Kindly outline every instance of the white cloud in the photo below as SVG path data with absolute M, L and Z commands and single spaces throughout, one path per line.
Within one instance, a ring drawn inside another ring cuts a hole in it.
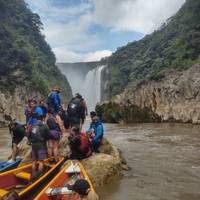
M 103 50 L 101 51 L 97 51 L 89 53 L 86 55 L 85 61 L 98 61 L 102 58 L 104 58 L 110 56 L 112 53 L 112 51 L 107 50 Z
M 95 5 L 94 18 L 96 23 L 110 28 L 115 31 L 126 31 L 139 32 L 145 34 L 150 33 L 159 27 L 170 17 L 175 14 L 185 1 L 186 0 L 100 0 L 102 1 L 97 0 L 93 0 Z
M 88 30 L 96 24 L 108 29 L 106 31 L 129 32 L 137 32 L 145 34 L 149 33 L 156 29 L 177 11 L 186 0 L 82 0 L 80 4 L 76 5 L 57 7 L 54 0 L 26 0 L 30 5 L 34 12 L 38 13 L 41 17 L 44 27 L 43 31 L 47 41 L 51 46 L 56 55 L 58 62 L 70 62 L 87 61 L 98 60 L 103 57 L 110 55 L 111 51 L 108 50 L 98 51 L 98 44 L 102 42 L 101 34 L 90 33 Z
M 78 53 L 69 50 L 64 47 L 59 47 L 57 48 L 53 48 L 54 53 L 56 54 L 57 62 L 83 62 L 98 61 L 102 59 L 100 58 L 104 58 L 109 56 L 113 53 L 111 51 L 107 50 L 98 51 L 86 53 Z

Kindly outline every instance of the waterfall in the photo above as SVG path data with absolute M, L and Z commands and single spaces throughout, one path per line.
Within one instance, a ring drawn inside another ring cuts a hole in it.
M 105 65 L 98 66 L 90 70 L 83 70 L 83 64 L 81 63 L 82 64 L 77 63 L 76 66 L 62 64 L 58 65 L 58 66 L 61 71 L 66 77 L 67 78 L 72 89 L 73 94 L 77 93 L 77 92 L 81 94 L 86 101 L 86 102 L 88 106 L 88 111 L 90 111 L 94 110 L 97 103 L 101 101 L 101 77 L 102 71 L 105 67 Z M 86 69 L 87 63 L 83 63 L 85 68 Z
M 98 66 L 98 67 L 93 69 L 89 71 L 85 77 L 84 81 L 83 86 L 82 94 L 86 101 L 88 106 L 88 110 L 90 111 L 94 110 L 97 103 L 101 101 L 101 78 L 102 70 L 106 67 L 104 66 Z

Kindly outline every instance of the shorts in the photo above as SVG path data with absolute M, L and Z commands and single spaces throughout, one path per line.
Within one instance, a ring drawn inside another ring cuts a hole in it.
M 12 140 L 12 144 L 16 144 L 17 145 L 23 140 L 24 136 L 22 137 L 13 137 Z
M 44 148 L 39 148 L 37 149 L 32 147 L 32 160 L 35 161 L 44 161 L 42 160 L 46 159 L 47 155 L 47 150 Z

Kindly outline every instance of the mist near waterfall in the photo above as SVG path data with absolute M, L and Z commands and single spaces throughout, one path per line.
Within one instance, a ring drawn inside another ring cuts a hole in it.
M 88 107 L 88 111 L 90 111 L 94 110 L 97 103 L 101 101 L 101 77 L 102 71 L 105 67 L 105 65 L 100 65 L 96 63 L 90 64 L 90 65 L 86 63 L 76 63 L 72 64 L 64 63 L 58 63 L 57 65 L 61 71 L 66 77 L 67 78 L 72 89 L 73 95 L 76 93 L 80 93 L 86 101 Z

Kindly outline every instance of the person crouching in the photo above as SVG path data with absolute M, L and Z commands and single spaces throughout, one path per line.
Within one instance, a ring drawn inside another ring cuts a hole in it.
M 47 156 L 47 141 L 49 138 L 49 129 L 47 125 L 43 123 L 43 116 L 37 116 L 37 120 L 35 125 L 34 125 L 30 134 L 30 140 L 32 148 L 32 162 L 33 160 L 32 167 L 32 178 L 35 178 L 40 176 L 44 170 L 44 160 Z
M 87 134 L 90 139 L 89 139 L 91 143 L 92 151 L 96 152 L 97 153 L 99 152 L 99 148 L 101 144 L 103 137 L 104 133 L 104 129 L 103 125 L 99 119 L 95 111 L 91 111 L 93 112 L 90 112 L 91 121 L 89 129 L 86 132 Z
M 80 132 L 80 128 L 78 127 L 72 127 L 70 134 L 70 136 L 68 138 L 70 148 L 71 152 L 70 159 L 76 159 L 80 160 L 89 157 L 92 153 L 90 146 L 89 140 L 85 134 Z
M 18 144 L 22 141 L 26 133 L 25 129 L 25 125 L 15 120 L 14 121 L 13 120 L 9 126 L 10 132 L 12 136 L 12 156 L 11 160 L 7 161 L 10 163 L 15 161 L 17 156 L 18 156 L 19 152 Z

